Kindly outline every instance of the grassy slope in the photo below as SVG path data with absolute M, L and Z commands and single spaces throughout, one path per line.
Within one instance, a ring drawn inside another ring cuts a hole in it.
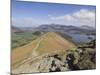
M 21 47 L 19 47 L 13 50 L 12 53 L 12 65 L 13 65 L 20 62 L 21 61 L 22 61 L 27 58 L 29 57 L 27 56 L 30 56 L 34 49 L 36 47 L 42 37 L 42 39 L 39 45 L 39 46 L 36 50 L 36 51 L 40 56 L 40 54 L 49 53 L 60 52 L 58 51 L 66 50 L 71 48 L 75 48 L 76 46 L 72 43 L 70 41 L 66 40 L 57 34 L 53 32 L 49 32 L 45 34 L 39 38 L 35 40 L 34 40 L 30 43 Z
M 34 41 L 28 44 L 21 47 L 15 48 L 17 49 L 12 50 L 12 64 L 14 64 L 26 58 L 30 55 L 33 50 L 33 49 L 36 45 L 38 42 L 38 40 L 34 40 Z
M 47 32 L 49 33 L 45 34 L 45 37 L 44 35 L 42 42 L 41 40 L 40 46 L 37 48 L 37 52 L 38 50 L 39 54 L 47 53 L 50 52 L 48 53 L 52 52 L 56 52 L 69 49 L 72 48 L 76 47 L 75 46 L 74 44 L 67 40 L 66 40 L 60 36 L 56 33 L 52 32 Z
M 29 43 L 33 40 L 35 40 L 39 35 L 40 37 L 40 34 L 36 35 L 38 34 L 35 34 L 35 32 L 12 32 L 12 36 L 11 34 L 12 38 L 12 41 L 11 39 L 12 45 L 12 50 L 13 50 L 18 47 L 23 46 Z

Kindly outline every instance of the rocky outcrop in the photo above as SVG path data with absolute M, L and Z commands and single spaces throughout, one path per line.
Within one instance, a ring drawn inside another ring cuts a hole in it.
M 56 57 L 56 55 L 52 56 L 48 56 L 43 58 L 42 61 L 39 66 L 39 71 L 42 72 L 55 72 L 64 71 L 68 70 L 68 65 L 63 62 L 60 57 Z

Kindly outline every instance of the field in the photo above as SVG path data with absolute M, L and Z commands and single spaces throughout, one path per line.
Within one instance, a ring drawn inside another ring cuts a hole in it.
M 39 36 L 42 34 L 39 32 L 25 32 L 21 31 L 19 32 L 12 32 L 12 36 L 11 34 L 12 40 L 11 38 L 12 46 L 12 50 L 15 48 L 22 46 L 32 41 L 33 40 L 34 40 Z

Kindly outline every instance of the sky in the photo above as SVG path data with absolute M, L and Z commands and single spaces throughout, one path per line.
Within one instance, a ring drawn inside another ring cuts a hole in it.
M 36 2 L 30 2 L 20 1 L 12 0 L 12 8 L 11 6 L 12 14 L 12 25 L 14 25 L 18 27 L 36 27 L 43 24 L 54 24 L 69 25 L 79 26 L 86 25 L 94 27 L 95 26 L 95 22 L 96 8 L 95 6 L 85 5 L 65 4 L 52 3 Z

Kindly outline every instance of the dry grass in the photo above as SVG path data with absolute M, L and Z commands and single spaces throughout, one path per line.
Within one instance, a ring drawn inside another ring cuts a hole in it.
M 41 37 L 37 39 L 32 41 L 32 42 L 28 44 L 21 47 L 17 48 L 13 50 L 12 51 L 12 67 L 16 64 L 17 64 L 22 61 L 28 58 L 32 53 L 35 47 L 36 47 L 38 43 L 40 44 L 39 45 L 39 46 L 36 50 L 36 52 L 40 55 L 38 56 L 48 53 L 48 54 L 51 53 L 57 52 L 55 53 L 62 51 L 72 48 L 75 48 L 76 46 L 68 40 L 66 40 L 57 34 L 53 32 L 49 32 L 47 33 Z M 42 38 L 41 42 L 40 43 L 39 43 L 40 40 Z
M 57 34 L 53 32 L 48 32 L 48 33 L 44 35 L 46 36 L 42 38 L 45 38 L 41 41 L 40 45 L 37 50 L 40 54 L 48 53 L 58 51 L 66 50 L 71 48 L 75 48 L 76 46 L 72 43 L 70 41 L 66 40 Z
M 13 65 L 28 57 L 31 53 L 32 52 L 34 47 L 35 47 L 38 42 L 38 40 L 34 40 L 36 41 L 33 41 L 30 43 L 21 47 L 15 48 L 17 49 L 12 50 L 12 65 Z

